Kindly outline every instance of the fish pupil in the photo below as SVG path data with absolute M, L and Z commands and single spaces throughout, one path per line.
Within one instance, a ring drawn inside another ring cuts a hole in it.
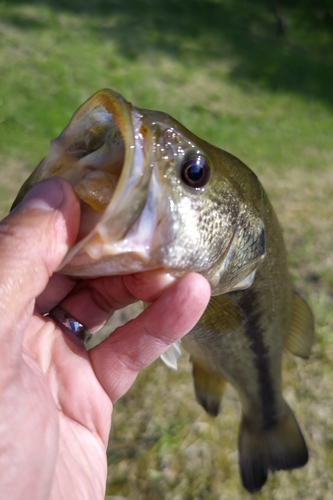
M 206 160 L 201 156 L 195 156 L 186 159 L 183 163 L 181 169 L 181 178 L 184 183 L 189 186 L 195 188 L 200 188 L 204 186 L 208 182 L 210 169 Z
M 203 170 L 201 166 L 195 165 L 191 165 L 187 170 L 187 176 L 194 182 L 200 180 L 203 174 Z

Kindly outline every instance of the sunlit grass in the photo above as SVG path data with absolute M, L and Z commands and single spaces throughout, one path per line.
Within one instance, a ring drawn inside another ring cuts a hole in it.
M 333 247 L 331 234 L 333 214 L 332 177 L 333 149 L 333 61 L 331 28 L 316 13 L 305 18 L 300 7 L 288 8 L 281 2 L 281 8 L 288 22 L 286 37 L 276 36 L 274 16 L 259 2 L 213 0 L 185 2 L 170 0 L 164 2 L 123 0 L 22 1 L 0 2 L 0 157 L 1 161 L 0 212 L 5 214 L 22 182 L 48 150 L 49 141 L 60 133 L 77 107 L 94 92 L 103 87 L 112 87 L 137 106 L 166 111 L 198 135 L 238 156 L 256 172 L 270 195 L 285 233 L 291 270 L 297 288 L 309 302 L 316 317 L 317 341 L 311 358 L 308 362 L 285 356 L 284 394 L 295 413 L 309 444 L 311 459 L 305 469 L 273 475 L 258 498 L 282 500 L 299 499 L 330 499 L 333 486 L 333 369 Z M 222 414 L 214 421 L 194 401 L 189 363 L 185 355 L 176 374 L 158 362 L 143 372 L 129 393 L 116 404 L 109 453 L 108 498 L 136 500 L 235 499 L 249 497 L 240 486 L 236 450 L 240 407 L 232 388 L 228 392 Z

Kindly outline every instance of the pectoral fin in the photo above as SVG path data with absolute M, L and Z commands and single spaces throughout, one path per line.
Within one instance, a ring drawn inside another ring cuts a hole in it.
M 244 323 L 246 318 L 243 310 L 231 296 L 224 294 L 225 295 L 214 296 L 212 297 L 206 310 L 199 322 L 199 326 L 205 330 L 208 330 L 217 334 L 227 334 L 238 330 Z
M 227 383 L 224 379 L 210 373 L 209 373 L 198 364 L 192 361 L 193 365 L 193 370 L 192 372 L 196 397 L 199 403 L 207 412 L 209 414 L 215 417 L 220 413 L 222 399 L 226 388 Z
M 284 348 L 297 356 L 304 358 L 308 358 L 310 354 L 310 351 L 314 341 L 314 321 L 312 313 L 310 309 L 305 302 L 298 295 L 294 294 L 292 320 L 290 327 L 289 332 Z
M 173 344 L 160 356 L 161 360 L 165 363 L 165 365 L 172 369 L 176 371 L 178 367 L 177 365 L 178 359 L 178 358 L 181 354 L 181 341 L 179 340 Z
M 243 485 L 249 492 L 253 493 L 260 490 L 267 480 L 268 471 L 288 470 L 304 466 L 308 460 L 308 451 L 303 437 L 296 420 L 290 408 L 285 403 L 285 413 L 276 425 L 268 429 L 256 429 L 254 425 L 243 416 L 239 433 L 239 463 L 241 476 Z

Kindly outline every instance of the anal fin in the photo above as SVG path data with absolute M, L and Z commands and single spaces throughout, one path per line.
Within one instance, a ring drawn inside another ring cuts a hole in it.
M 193 365 L 193 369 L 192 373 L 193 377 L 195 393 L 197 400 L 201 406 L 205 409 L 207 413 L 214 417 L 218 415 L 221 409 L 221 405 L 227 382 L 222 378 L 208 372 L 197 363 L 192 361 Z
M 256 428 L 247 418 L 243 416 L 240 426 L 238 446 L 239 450 L 239 466 L 243 485 L 249 492 L 253 493 L 260 490 L 267 480 L 268 471 L 288 470 L 304 466 L 308 460 L 308 452 L 305 441 L 294 416 L 289 406 L 285 403 L 285 412 L 283 416 L 276 425 L 268 429 L 261 430 Z
M 302 358 L 308 358 L 314 341 L 314 321 L 312 313 L 306 302 L 301 299 L 298 295 L 294 294 L 293 303 L 292 319 L 284 349 L 289 351 L 293 354 Z

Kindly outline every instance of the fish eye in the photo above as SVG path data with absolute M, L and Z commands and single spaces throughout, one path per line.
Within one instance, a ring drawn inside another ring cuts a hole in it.
M 209 180 L 210 168 L 206 160 L 203 156 L 199 155 L 195 155 L 185 158 L 181 165 L 181 179 L 184 183 L 190 187 L 195 188 L 200 188 L 204 186 Z

